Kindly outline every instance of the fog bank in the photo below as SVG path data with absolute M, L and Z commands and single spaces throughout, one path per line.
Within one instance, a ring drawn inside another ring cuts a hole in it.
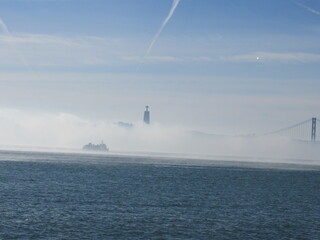
M 141 122 L 137 122 L 125 124 L 116 119 L 111 121 L 96 121 L 85 119 L 75 115 L 67 113 L 58 113 L 23 111 L 15 109 L 0 109 L 0 124 L 1 128 L 0 143 L 1 146 L 33 146 L 59 148 L 68 148 L 77 150 L 81 150 L 82 146 L 90 142 L 95 143 L 99 143 L 103 140 L 108 146 L 112 152 L 136 152 L 169 153 L 181 155 L 222 156 L 233 156 L 238 158 L 242 156 L 257 158 L 278 158 L 305 159 L 319 161 L 320 152 L 319 143 L 295 141 L 288 138 L 271 136 L 267 137 L 251 137 L 201 134 L 183 126 L 163 125 L 159 123 L 154 123 L 150 125 L 146 125 Z

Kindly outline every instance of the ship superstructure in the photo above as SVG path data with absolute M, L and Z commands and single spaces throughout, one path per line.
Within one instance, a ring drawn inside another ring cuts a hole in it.
M 109 149 L 106 144 L 102 143 L 104 142 L 102 140 L 101 144 L 94 144 L 90 143 L 86 145 L 83 146 L 83 150 L 92 151 L 109 151 Z

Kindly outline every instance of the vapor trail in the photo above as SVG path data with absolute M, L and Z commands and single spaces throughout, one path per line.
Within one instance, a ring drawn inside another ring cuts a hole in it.
M 181 0 L 173 0 L 172 6 L 170 11 L 168 15 L 164 21 L 163 22 L 158 31 L 154 37 L 145 55 L 145 57 L 147 57 L 152 49 L 155 43 L 159 37 L 164 28 L 173 15 L 175 11 L 175 10 L 178 5 L 180 1 Z
M 6 25 L 0 17 L 0 23 L 1 27 L 6 35 L 11 36 L 12 36 L 8 29 Z
M 320 15 L 320 11 L 318 11 L 307 6 L 299 2 L 295 1 L 293 1 L 295 4 L 305 9 L 314 14 L 319 15 Z
M 22 62 L 29 72 L 33 72 L 32 71 L 23 54 L 18 51 L 15 46 L 11 45 L 12 49 L 19 57 Z M 9 31 L 7 26 L 1 18 L 0 19 L 0 26 L 2 29 L 4 33 L 7 37 L 13 38 L 13 36 L 10 31 Z

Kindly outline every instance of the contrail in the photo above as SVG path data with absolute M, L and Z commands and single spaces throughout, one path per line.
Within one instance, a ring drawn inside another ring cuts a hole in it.
M 12 35 L 9 31 L 6 25 L 2 19 L 0 17 L 0 22 L 1 28 L 2 28 L 4 33 L 9 36 L 13 36 Z
M 305 9 L 314 14 L 319 15 L 320 15 L 320 11 L 318 11 L 307 6 L 299 2 L 295 1 L 293 1 L 295 4 Z
M 153 39 L 145 55 L 145 57 L 147 57 L 152 49 L 155 43 L 159 37 L 164 28 L 173 15 L 175 11 L 175 10 L 178 5 L 180 1 L 181 0 L 173 0 L 172 6 L 170 11 L 168 15 L 164 21 L 163 22 L 161 26 L 156 34 Z
M 15 46 L 14 47 L 12 43 L 11 45 L 12 49 L 10 50 L 13 50 L 19 57 L 22 62 L 29 72 L 33 72 L 32 71 L 23 54 L 18 51 Z M 7 26 L 1 18 L 0 19 L 0 26 L 2 29 L 4 33 L 7 37 L 13 38 L 13 36 L 10 31 L 9 31 Z

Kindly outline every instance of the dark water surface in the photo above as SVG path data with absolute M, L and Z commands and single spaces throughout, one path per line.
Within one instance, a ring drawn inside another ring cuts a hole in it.
M 178 161 L 174 164 L 161 164 L 165 159 L 142 162 L 140 158 L 90 155 L 1 151 L 0 156 L 0 239 L 320 239 L 320 172 L 318 166 L 311 170 L 294 170 L 259 168 L 188 164 L 180 165 Z

